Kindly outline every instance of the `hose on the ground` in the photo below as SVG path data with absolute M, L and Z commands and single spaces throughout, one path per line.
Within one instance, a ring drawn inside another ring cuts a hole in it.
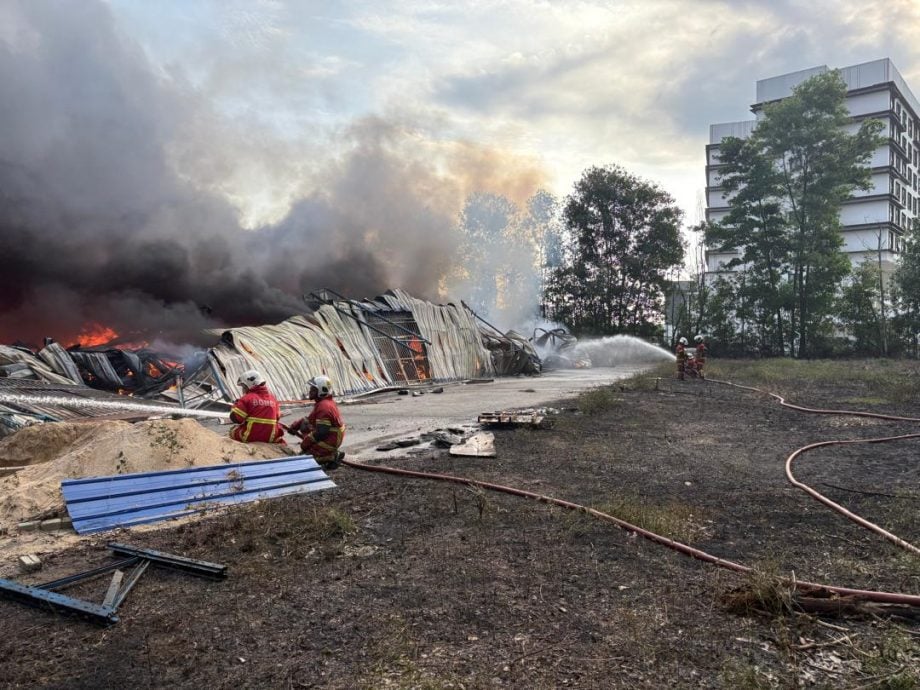
M 796 450 L 786 458 L 785 467 L 786 476 L 792 485 L 804 491 L 817 500 L 865 528 L 882 536 L 896 545 L 915 554 L 920 556 L 920 548 L 877 525 L 859 516 L 833 501 L 813 488 L 797 480 L 792 473 L 792 464 L 795 459 L 806 452 L 818 448 L 830 446 L 890 442 L 916 438 L 920 438 L 920 433 L 893 436 L 858 439 L 835 440 L 818 442 L 804 446 Z M 908 417 L 878 413 L 832 409 L 812 408 L 787 403 L 782 396 L 750 386 L 744 386 L 730 382 L 713 379 L 706 379 L 714 383 L 765 394 L 777 400 L 781 406 L 798 411 L 813 414 L 865 417 L 893 421 L 920 422 L 920 418 Z
M 592 515 L 651 541 L 701 561 L 743 574 L 755 573 L 754 568 L 725 559 L 642 528 L 603 512 L 577 503 L 504 485 L 451 475 L 416 471 L 380 465 L 371 465 L 343 459 L 342 464 L 356 469 L 413 478 L 448 482 L 522 497 Z M 786 459 L 786 474 L 793 484 L 858 523 L 881 534 L 894 543 L 916 553 L 918 549 L 904 540 L 857 516 L 798 481 L 791 475 L 791 463 L 798 455 L 818 447 L 848 443 L 878 443 L 920 437 L 920 433 L 883 438 L 819 442 L 798 449 Z M 794 590 L 804 594 L 827 592 L 860 601 L 920 607 L 920 596 L 893 592 L 865 590 L 815 583 L 786 578 L 784 582 Z M 755 388 L 707 378 L 712 382 L 766 394 L 778 400 L 782 406 L 808 413 L 870 417 L 898 421 L 920 422 L 920 418 L 905 417 L 865 412 L 809 408 L 788 403 L 779 395 Z
M 753 568 L 715 556 L 709 553 L 644 529 L 608 514 L 583 505 L 549 496 L 498 484 L 450 475 L 415 471 L 380 465 L 369 465 L 351 460 L 342 460 L 342 464 L 357 469 L 406 477 L 449 482 L 522 497 L 585 513 L 612 523 L 628 532 L 632 532 L 646 539 L 702 561 L 743 574 L 755 572 Z M 797 591 L 807 594 L 825 591 L 863 601 L 920 607 L 920 596 L 880 591 L 862 590 L 796 580 L 786 581 Z

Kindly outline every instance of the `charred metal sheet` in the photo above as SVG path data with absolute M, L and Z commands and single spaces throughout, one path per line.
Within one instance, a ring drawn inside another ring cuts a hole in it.
M 67 384 L 74 383 L 70 379 L 56 372 L 42 359 L 26 348 L 4 345 L 0 345 L 0 366 L 16 366 L 15 371 L 23 371 L 19 366 L 23 365 L 27 367 L 30 376 L 35 379 L 60 384 Z
M 272 460 L 198 467 L 178 470 L 118 475 L 64 481 L 60 486 L 75 530 L 82 534 L 159 521 L 193 514 L 220 505 L 240 503 L 291 494 L 317 491 L 335 486 L 311 456 L 294 456 Z
M 53 342 L 48 342 L 37 354 L 44 361 L 57 373 L 69 379 L 74 383 L 79 385 L 84 383 L 77 367 L 72 358 L 66 350 L 57 343 Z

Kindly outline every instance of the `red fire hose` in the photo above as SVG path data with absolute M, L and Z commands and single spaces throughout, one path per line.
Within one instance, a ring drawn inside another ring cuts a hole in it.
M 813 443 L 797 449 L 786 458 L 785 471 L 790 483 L 806 492 L 817 500 L 862 526 L 882 536 L 898 546 L 920 556 L 920 548 L 855 514 L 831 500 L 811 487 L 795 479 L 792 473 L 792 463 L 800 455 L 817 448 L 829 446 L 889 442 L 916 438 L 920 438 L 920 433 L 893 436 L 859 439 L 838 440 Z M 781 406 L 801 412 L 816 414 L 855 416 L 897 421 L 920 422 L 920 418 L 916 418 L 857 411 L 811 408 L 787 403 L 782 396 L 752 387 L 738 385 L 731 382 L 707 379 L 715 383 L 766 394 L 779 401 Z
M 450 475 L 415 471 L 385 466 L 371 465 L 343 459 L 342 464 L 357 469 L 406 477 L 449 482 L 522 497 L 589 514 L 649 540 L 699 560 L 740 573 L 754 572 L 751 567 L 727 560 L 639 527 L 608 514 L 580 504 L 508 486 Z M 920 596 L 891 592 L 864 590 L 786 579 L 785 583 L 801 593 L 829 592 L 861 601 L 920 607 Z M 845 441 L 830 441 L 812 444 L 799 449 L 787 458 L 786 469 L 787 475 L 792 483 L 860 524 L 881 534 L 898 545 L 916 552 L 916 547 L 855 515 L 805 485 L 798 482 L 791 476 L 791 462 L 798 455 L 816 447 L 846 443 L 881 442 L 920 437 L 919 433 L 899 436 L 873 439 Z M 920 422 L 918 418 L 892 416 L 873 413 L 812 409 L 786 403 L 782 397 L 772 393 L 765 393 L 779 400 L 781 405 L 803 412 L 871 417 L 891 420 Z M 706 379 L 713 382 L 762 393 L 766 392 L 759 389 L 711 379 Z

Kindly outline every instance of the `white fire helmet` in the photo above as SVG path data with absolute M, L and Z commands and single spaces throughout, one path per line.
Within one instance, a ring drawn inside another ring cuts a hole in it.
M 264 384 L 265 380 L 261 373 L 256 370 L 248 370 L 239 375 L 238 383 L 248 389 L 258 385 Z
M 309 385 L 317 389 L 319 398 L 323 398 L 333 394 L 332 386 L 332 382 L 330 378 L 324 375 L 318 375 L 310 379 Z
M 704 340 L 704 336 L 702 334 L 698 334 L 694 337 L 694 341 L 698 343 L 703 341 Z
M 686 337 L 682 337 L 679 339 L 679 343 L 683 345 L 687 345 L 688 343 L 687 339 Z

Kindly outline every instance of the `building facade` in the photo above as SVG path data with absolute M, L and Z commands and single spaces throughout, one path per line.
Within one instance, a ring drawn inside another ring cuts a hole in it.
M 877 119 L 885 125 L 881 133 L 887 140 L 871 157 L 872 183 L 868 190 L 857 190 L 840 208 L 844 251 L 854 264 L 869 258 L 877 261 L 880 253 L 884 273 L 893 270 L 902 247 L 903 235 L 912 221 L 920 215 L 920 105 L 893 63 L 887 58 L 838 69 L 847 87 L 846 103 L 850 116 L 849 132 L 855 133 L 864 119 Z M 710 142 L 706 149 L 707 200 L 706 219 L 714 223 L 725 217 L 729 210 L 729 198 L 720 184 L 720 168 L 719 151 L 722 140 L 727 137 L 747 138 L 763 115 L 764 105 L 791 96 L 793 88 L 815 75 L 829 70 L 826 65 L 756 81 L 756 102 L 750 107 L 755 119 L 710 125 Z M 726 271 L 724 264 L 739 254 L 706 250 L 706 271 L 716 275 Z

